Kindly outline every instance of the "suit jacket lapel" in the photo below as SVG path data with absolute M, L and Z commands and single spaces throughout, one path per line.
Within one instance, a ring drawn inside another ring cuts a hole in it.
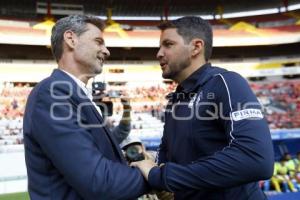
M 91 106 L 92 109 L 97 118 L 98 118 L 99 122 L 103 124 L 103 128 L 108 136 L 113 145 L 114 148 L 117 152 L 119 156 L 122 161 L 122 162 L 126 163 L 125 159 L 122 153 L 118 143 L 117 142 L 115 138 L 111 133 L 111 132 L 106 126 L 104 120 L 97 110 L 94 106 Z
M 78 100 L 79 98 L 82 103 L 86 103 L 90 105 L 92 103 L 85 93 L 84 92 L 77 84 L 74 80 L 65 73 L 62 71 L 58 69 L 55 69 L 51 75 L 69 82 L 72 84 L 73 93 L 76 97 Z M 103 124 L 103 128 L 110 141 L 113 146 L 113 148 L 118 155 L 120 159 L 123 163 L 126 163 L 125 159 L 117 142 L 115 138 L 111 135 L 111 131 L 104 125 Z M 88 107 L 90 107 L 101 124 L 105 123 L 104 122 L 104 120 L 97 110 L 94 105 L 92 105 Z M 80 95 L 77 94 L 80 93 Z

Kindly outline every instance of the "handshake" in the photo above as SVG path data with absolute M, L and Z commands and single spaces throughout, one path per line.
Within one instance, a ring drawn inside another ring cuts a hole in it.
M 133 167 L 137 167 L 141 172 L 146 180 L 148 181 L 148 176 L 151 169 L 158 166 L 155 162 L 155 157 L 154 153 L 148 152 L 146 150 L 142 142 L 139 138 L 136 138 L 128 136 L 120 145 L 123 151 L 125 157 L 129 165 Z M 165 191 L 152 191 L 151 194 L 147 194 L 144 199 L 148 199 L 155 200 L 157 199 L 162 200 L 170 200 L 174 199 L 173 193 L 172 193 Z

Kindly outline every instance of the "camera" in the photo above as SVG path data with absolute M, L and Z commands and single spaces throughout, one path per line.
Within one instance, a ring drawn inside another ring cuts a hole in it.
M 93 82 L 92 84 L 93 98 L 95 102 L 100 109 L 103 115 L 107 117 L 110 116 L 112 116 L 113 112 L 113 105 L 112 101 L 107 100 L 103 100 L 104 97 L 108 97 L 109 96 L 105 93 L 106 87 L 106 83 L 102 82 Z
M 120 91 L 112 90 L 107 93 L 109 98 L 120 98 L 121 94 L 121 92 Z
M 128 162 L 132 162 L 144 160 L 145 158 L 143 154 L 139 152 L 139 148 L 134 145 L 131 145 L 127 147 L 125 151 L 125 156 L 128 161 Z
M 116 90 L 111 90 L 106 93 L 105 94 L 106 87 L 106 83 L 102 82 L 93 82 L 92 85 L 93 90 L 95 93 L 95 94 L 99 93 L 97 94 L 101 93 L 102 97 L 103 99 L 103 97 L 116 98 L 120 98 L 121 94 L 121 92 Z
M 126 159 L 129 163 L 137 161 L 140 161 L 145 159 L 143 152 L 143 148 L 141 140 L 138 138 L 136 138 L 128 136 L 120 145 L 120 146 L 125 153 L 125 157 Z
M 92 85 L 93 92 L 94 90 L 97 91 L 101 91 L 102 92 L 106 90 L 106 83 L 102 82 L 93 82 Z

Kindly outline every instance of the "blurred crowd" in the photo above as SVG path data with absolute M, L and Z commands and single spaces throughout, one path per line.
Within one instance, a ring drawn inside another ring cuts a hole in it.
M 32 88 L 28 84 L 22 85 L 23 84 L 15 85 L 11 84 L 13 83 L 4 83 L 0 85 L 0 94 L 1 92 L 0 101 L 0 145 L 5 145 L 22 144 L 23 142 L 22 128 L 23 124 L 23 116 L 25 108 L 26 101 L 29 94 Z
M 300 81 L 298 80 L 296 81 L 283 81 L 277 82 L 255 83 L 250 83 L 251 87 L 260 101 L 264 108 L 266 118 L 269 124 L 270 129 L 286 129 L 299 128 L 300 126 Z
M 167 102 L 166 98 L 165 98 L 167 94 L 175 90 L 177 84 L 173 83 L 171 84 L 159 85 L 155 86 L 145 87 L 146 86 L 140 87 L 136 87 L 132 88 L 122 87 L 118 89 L 123 91 L 121 92 L 127 94 L 130 100 L 134 112 L 157 112 L 161 111 Z M 121 104 L 118 104 L 118 100 L 116 99 L 112 99 L 114 103 L 114 108 L 116 113 L 120 112 L 122 108 Z M 111 89 L 106 92 L 111 93 Z M 112 88 L 115 89 L 117 88 Z

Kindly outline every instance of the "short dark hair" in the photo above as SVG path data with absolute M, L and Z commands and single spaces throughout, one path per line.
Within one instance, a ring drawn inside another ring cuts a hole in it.
M 192 39 L 199 38 L 203 40 L 205 44 L 204 45 L 205 50 L 204 55 L 206 62 L 210 59 L 212 53 L 213 35 L 212 29 L 210 24 L 205 20 L 200 17 L 192 16 L 187 16 L 175 20 L 164 22 L 158 26 L 161 31 L 172 28 L 176 28 L 179 35 L 181 35 L 186 43 L 189 43 Z
M 86 26 L 89 23 L 94 25 L 102 31 L 103 31 L 105 27 L 105 23 L 101 19 L 94 16 L 80 15 L 70 15 L 70 16 L 59 19 L 56 23 L 52 29 L 51 41 L 51 45 L 52 53 L 57 62 L 59 61 L 62 55 L 63 51 L 63 37 L 64 33 L 68 30 L 70 30 L 79 36 L 87 30 Z

